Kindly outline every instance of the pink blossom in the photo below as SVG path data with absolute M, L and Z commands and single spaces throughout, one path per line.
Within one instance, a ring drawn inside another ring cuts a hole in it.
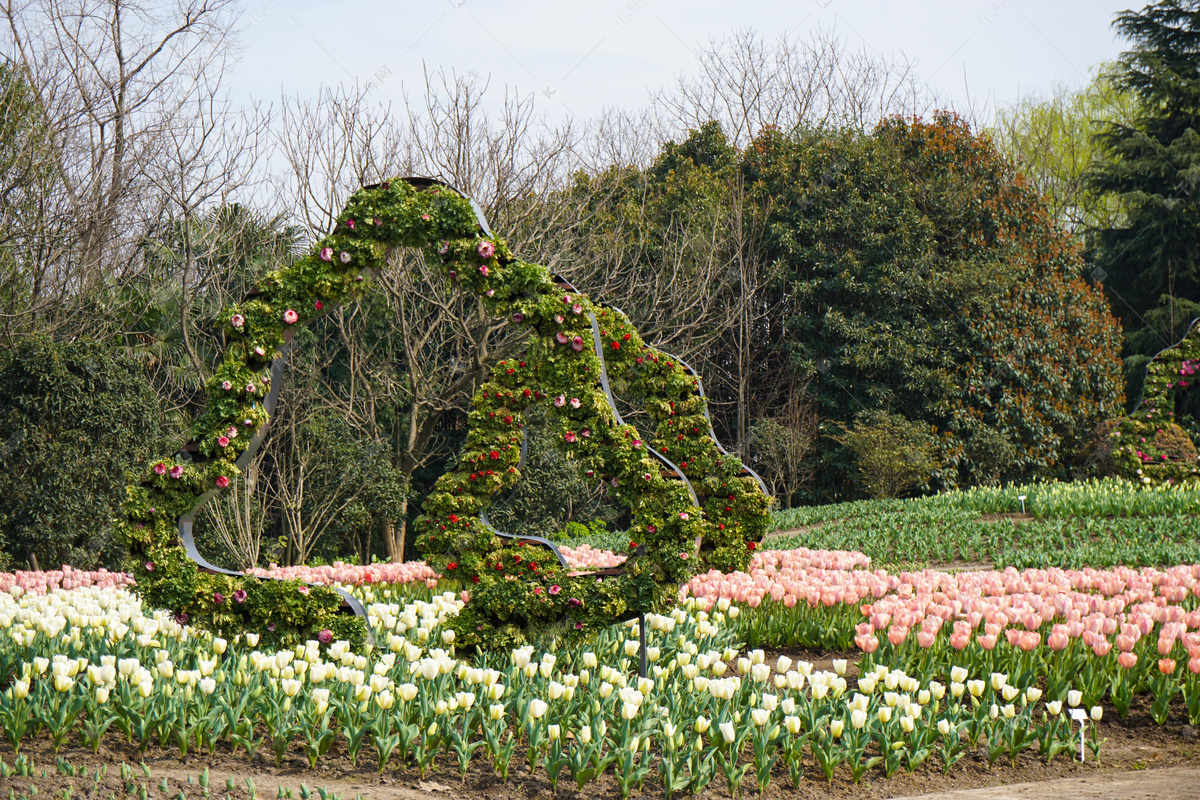
M 248 383 L 245 387 L 246 393 L 250 394 L 254 394 L 257 389 L 256 385 L 252 383 Z
M 578 398 L 572 397 L 569 402 L 572 408 L 577 409 L 581 407 L 581 402 Z
M 572 342 L 572 347 L 575 352 L 581 352 L 584 346 L 583 339 L 579 336 L 575 336 Z
M 217 440 L 218 445 L 221 447 L 227 447 L 229 444 L 229 439 L 224 436 L 220 436 Z
M 1117 656 L 1117 661 L 1120 666 L 1125 669 L 1130 669 L 1136 665 L 1138 658 L 1136 654 L 1131 652 L 1122 652 Z
M 488 259 L 494 255 L 495 251 L 495 246 L 491 241 L 483 240 L 477 246 L 477 253 L 481 258 Z
M 576 436 L 574 432 L 569 431 L 564 434 L 564 438 L 566 442 L 570 443 L 574 443 L 576 440 Z
M 154 467 L 154 472 L 159 475 L 162 475 L 166 473 L 168 468 L 165 463 L 159 462 Z
M 570 341 L 568 336 L 564 333 L 560 331 L 561 332 L 556 333 L 556 341 L 560 344 L 566 344 Z
M 487 265 L 481 265 L 479 268 L 479 272 L 485 277 L 487 277 L 489 273 L 489 269 Z
M 227 488 L 229 485 L 229 478 L 223 475 L 222 476 L 218 476 L 215 482 L 217 487 L 222 488 Z
M 564 395 L 559 395 L 554 398 L 553 404 L 557 408 L 562 408 L 566 403 L 566 399 Z
M 221 386 L 223 390 L 228 391 L 232 389 L 232 383 L 227 380 L 222 382 Z
M 582 305 L 578 304 L 573 304 L 572 309 L 573 313 L 577 315 L 581 314 L 583 309 Z
M 184 472 L 184 467 L 181 465 L 176 465 L 171 469 L 169 473 L 171 478 L 175 479 L 179 479 L 183 476 Z
M 240 314 L 234 314 L 231 318 L 231 323 L 234 327 L 239 329 L 243 327 L 245 320 L 244 316 Z
M 332 261 L 333 253 L 333 249 L 329 246 L 322 248 L 319 252 L 319 258 L 324 261 L 328 262 Z
M 345 251 L 341 251 L 339 254 L 339 259 L 342 264 L 348 264 L 352 259 L 352 255 Z

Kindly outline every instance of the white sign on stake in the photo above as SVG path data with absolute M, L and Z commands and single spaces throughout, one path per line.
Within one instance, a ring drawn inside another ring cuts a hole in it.
M 1085 759 L 1085 748 L 1084 735 L 1086 723 L 1088 716 L 1086 711 L 1082 708 L 1074 708 L 1070 710 L 1071 719 L 1079 721 L 1080 725 L 1079 736 L 1080 734 L 1080 760 L 1082 763 Z

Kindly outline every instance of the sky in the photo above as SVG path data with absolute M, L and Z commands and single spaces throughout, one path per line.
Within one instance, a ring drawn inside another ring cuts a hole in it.
M 506 86 L 522 96 L 531 95 L 548 121 L 591 118 L 607 107 L 642 108 L 652 91 L 672 85 L 678 75 L 695 73 L 698 50 L 736 31 L 750 29 L 770 40 L 781 34 L 806 39 L 814 29 L 833 33 L 853 49 L 864 48 L 886 58 L 902 53 L 915 63 L 917 76 L 955 109 L 975 108 L 975 118 L 987 120 L 996 109 L 1026 97 L 1048 96 L 1056 85 L 1082 86 L 1096 64 L 1116 58 L 1126 47 L 1110 26 L 1116 12 L 1143 5 L 1105 0 L 819 0 L 724 2 L 657 0 L 593 0 L 589 2 L 520 0 L 340 0 L 336 4 L 306 0 L 246 0 L 241 24 L 242 60 L 227 82 L 234 103 L 278 102 L 281 95 L 314 99 L 322 86 L 368 84 L 380 103 L 398 105 L 405 93 L 419 94 L 425 70 L 477 74 L 491 79 L 489 97 L 499 97 Z

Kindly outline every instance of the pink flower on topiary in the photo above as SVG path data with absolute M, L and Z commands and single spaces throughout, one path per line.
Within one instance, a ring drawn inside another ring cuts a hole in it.
M 145 562 L 145 567 L 146 571 L 151 572 L 155 572 L 155 566 L 153 562 Z
M 229 441 L 228 437 L 220 436 L 217 441 L 218 445 L 223 448 L 229 446 Z
M 574 432 L 567 431 L 564 435 L 564 439 L 569 443 L 574 443 L 576 440 L 576 436 Z
M 231 439 L 236 437 L 238 433 L 237 429 L 231 426 L 225 430 L 225 436 Z
M 166 467 L 165 463 L 159 462 L 154 467 L 154 472 L 159 475 L 162 475 L 166 473 L 168 468 Z
M 560 314 L 556 314 L 554 318 L 556 323 L 557 324 L 561 324 L 565 321 L 565 317 Z
M 573 397 L 569 402 L 573 409 L 578 409 L 581 405 L 581 401 L 577 398 Z
M 169 474 L 171 478 L 175 479 L 179 479 L 183 476 L 184 472 L 184 467 L 181 465 L 176 465 L 170 470 Z
M 342 264 L 348 264 L 352 259 L 351 255 L 345 251 L 341 251 L 339 255 L 339 259 Z
M 477 246 L 477 252 L 480 257 L 487 259 L 491 258 L 495 252 L 495 245 L 490 241 L 485 240 L 480 242 Z
M 251 394 L 255 393 L 257 387 L 252 383 L 248 383 L 245 387 L 246 393 Z
M 564 395 L 559 395 L 555 397 L 553 403 L 556 408 L 561 408 L 566 404 L 566 399 Z
M 443 240 L 440 244 L 437 251 L 440 255 L 444 255 L 448 252 L 449 248 L 449 243 L 447 240 Z
M 225 597 L 219 592 L 215 592 L 213 597 L 215 605 L 219 605 L 223 604 Z
M 522 312 L 516 312 L 512 314 L 512 318 L 515 323 L 522 323 L 524 318 Z
M 266 353 L 265 349 L 260 346 L 256 346 L 254 349 L 254 353 L 261 358 L 261 357 L 265 357 Z
M 575 336 L 572 342 L 573 349 L 577 352 L 581 352 L 583 348 L 583 339 L 579 336 Z
M 223 390 L 228 391 L 232 389 L 232 382 L 225 380 L 227 381 L 223 381 L 221 385 Z
M 237 589 L 233 594 L 233 598 L 236 603 L 240 604 L 244 603 L 247 598 L 247 592 L 243 589 Z
M 299 318 L 298 314 L 294 309 L 289 309 L 284 312 L 283 318 L 286 324 L 293 324 L 297 322 Z
M 320 312 L 323 308 L 323 303 L 321 300 L 317 300 L 314 305 L 315 310 Z
M 333 249 L 329 246 L 322 248 L 319 252 L 319 258 L 324 261 L 328 262 L 332 261 L 333 255 Z
M 231 323 L 234 327 L 239 329 L 243 327 L 245 320 L 244 316 L 240 314 L 234 314 L 231 318 Z
M 354 230 L 356 226 L 356 223 L 354 219 L 350 218 L 345 221 L 345 225 L 351 230 Z
M 556 333 L 556 341 L 560 344 L 567 344 L 570 340 L 568 336 L 564 333 L 560 331 L 561 332 Z
M 686 512 L 682 512 L 678 515 L 680 519 L 686 521 L 689 519 L 689 514 Z
M 575 304 L 571 307 L 574 314 L 578 315 L 582 313 L 583 307 L 579 304 Z
M 327 645 L 331 643 L 333 639 L 333 635 L 331 629 L 324 629 L 318 633 L 317 638 L 319 643 Z
M 487 265 L 481 265 L 479 268 L 480 273 L 485 277 L 487 277 L 489 273 L 489 269 Z
M 632 445 L 635 449 L 637 448 L 641 448 L 642 444 L 641 440 L 637 439 L 633 439 Z
M 561 587 L 558 585 L 552 585 L 549 589 L 549 593 L 552 595 L 558 595 L 561 591 Z
M 225 476 L 221 475 L 216 480 L 216 485 L 220 488 L 227 488 L 229 485 L 229 479 Z

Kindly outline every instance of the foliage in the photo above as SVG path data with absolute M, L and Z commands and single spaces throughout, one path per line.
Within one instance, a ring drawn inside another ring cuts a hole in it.
M 822 130 L 797 133 L 792 139 L 767 131 L 745 153 L 744 172 L 774 202 L 765 246 L 794 296 L 782 337 L 797 367 L 811 371 L 821 418 L 827 428 L 844 428 L 860 410 L 884 409 L 938 428 L 946 468 L 936 477 L 938 485 L 1068 474 L 1081 460 L 1092 430 L 1114 411 L 1120 399 L 1117 327 L 1099 292 L 1080 279 L 1082 263 L 1074 241 L 1052 221 L 1043 203 L 989 142 L 951 114 L 942 113 L 929 122 L 886 120 L 870 135 Z M 818 495 L 829 498 L 849 495 L 854 467 L 844 448 L 827 440 L 820 453 Z M 1009 444 L 1016 456 L 999 477 L 993 462 L 975 463 L 990 447 L 970 445 L 975 435 Z
M 774 417 L 766 417 L 755 422 L 750 429 L 750 446 L 758 472 L 771 483 L 776 500 L 785 508 L 791 507 L 793 497 L 812 479 L 811 455 L 817 445 L 818 425 L 813 401 L 805 389 L 791 391 L 787 401 Z
M 1124 222 L 1097 230 L 1094 238 L 1095 262 L 1103 272 L 1106 291 L 1125 328 L 1125 355 L 1130 401 L 1139 396 L 1142 364 L 1156 352 L 1181 338 L 1189 321 L 1200 316 L 1200 108 L 1200 20 L 1194 0 L 1162 0 L 1138 10 L 1127 10 L 1116 16 L 1115 28 L 1133 45 L 1117 62 L 1114 79 L 1116 89 L 1137 99 L 1132 118 L 1109 118 L 1099 139 L 1104 156 L 1090 176 L 1090 189 L 1101 196 L 1117 198 L 1125 210 Z M 1192 406 L 1187 415 L 1200 420 L 1200 407 Z
M 897 414 L 877 410 L 859 413 L 854 423 L 839 440 L 855 455 L 864 488 L 875 499 L 896 498 L 926 484 L 939 468 L 934 433 L 918 422 L 908 420 Z
M 1069 231 L 1080 238 L 1095 229 L 1118 227 L 1124 218 L 1119 198 L 1099 195 L 1089 184 L 1088 177 L 1103 153 L 1095 137 L 1108 120 L 1129 121 L 1135 114 L 1136 102 L 1131 93 L 1116 88 L 1114 65 L 1107 63 L 1095 68 L 1088 83 L 1077 89 L 1057 85 L 1048 99 L 1026 98 L 1009 107 L 998 109 L 990 133 L 999 152 L 1016 167 L 1033 188 L 1046 202 L 1049 212 Z
M 1200 484 L 1200 461 L 1196 447 L 1185 430 L 1176 423 L 1176 409 L 1183 397 L 1200 395 L 1194 384 L 1200 381 L 1200 319 L 1196 319 L 1179 343 L 1158 353 L 1147 365 L 1143 401 L 1134 411 L 1118 420 L 1108 439 L 1109 452 L 1118 474 L 1127 479 L 1150 486 L 1177 483 Z
M 162 445 L 161 411 L 136 362 L 112 354 L 99 343 L 83 340 L 71 343 L 56 342 L 43 337 L 29 337 L 0 355 L 0 512 L 0 526 L 7 539 L 7 553 L 22 565 L 33 555 L 43 568 L 66 564 L 81 568 L 118 565 L 120 561 L 119 548 L 112 543 L 112 520 L 117 515 L 123 495 L 121 486 L 128 470 Z
M 479 295 L 485 308 L 535 332 L 524 358 L 500 361 L 474 397 L 468 436 L 455 468 L 443 475 L 424 504 L 419 541 L 436 571 L 471 586 L 472 602 L 453 624 L 461 645 L 503 648 L 560 628 L 585 635 L 621 616 L 670 604 L 674 587 L 699 567 L 743 567 L 766 526 L 766 500 L 735 458 L 723 456 L 709 435 L 696 377 L 669 357 L 645 345 L 623 314 L 561 290 L 545 268 L 515 259 L 502 241 L 482 237 L 468 200 L 436 186 L 424 191 L 397 181 L 358 191 L 349 201 L 334 231 L 296 263 L 267 275 L 256 294 L 223 315 L 228 346 L 222 363 L 207 383 L 210 404 L 193 429 L 199 457 L 189 464 L 166 459 L 152 464 L 130 490 L 122 532 L 133 551 L 131 568 L 146 599 L 210 627 L 223 622 L 212 598 L 231 590 L 261 597 L 266 582 L 157 569 L 157 564 L 183 561 L 175 540 L 173 520 L 190 511 L 204 493 L 227 486 L 251 434 L 267 420 L 261 400 L 270 389 L 266 369 L 293 328 L 360 294 L 364 278 L 380 269 L 390 247 L 419 246 L 450 280 Z M 549 410 L 553 433 L 573 456 L 587 461 L 633 510 L 631 534 L 641 541 L 619 575 L 604 580 L 572 575 L 520 541 L 505 545 L 484 525 L 481 515 L 496 492 L 516 485 L 524 416 L 536 407 Z M 279 642 L 312 637 L 320 626 L 333 626 L 336 594 L 316 586 L 309 591 L 314 610 L 307 616 L 270 612 L 267 605 L 249 604 L 238 619 L 247 626 L 273 625 Z M 602 372 L 629 387 L 658 426 L 653 440 L 644 444 L 634 427 L 621 425 L 598 384 Z M 647 448 L 670 454 L 702 490 L 704 507 L 697 506 L 682 484 L 665 478 Z M 588 321 L 599 327 L 600 342 L 595 342 Z
M 496 501 L 489 515 L 494 526 L 501 531 L 536 535 L 557 540 L 568 540 L 603 531 L 607 523 L 626 518 L 629 512 L 613 502 L 609 495 L 610 485 L 596 478 L 594 469 L 589 477 L 584 463 L 573 457 L 562 445 L 562 440 L 539 414 L 526 421 L 526 431 L 528 438 L 526 466 L 522 469 L 520 482 L 510 495 Z

